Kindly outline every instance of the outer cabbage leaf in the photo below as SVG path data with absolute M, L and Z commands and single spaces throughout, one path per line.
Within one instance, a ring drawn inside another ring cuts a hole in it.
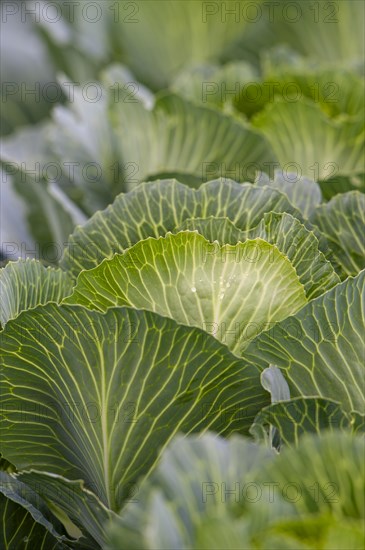
M 363 415 L 365 411 L 364 388 L 363 382 L 364 372 L 364 345 L 362 336 L 364 299 L 364 270 L 357 277 L 348 279 L 309 303 L 296 314 L 275 325 L 271 330 L 262 333 L 253 340 L 245 352 L 245 356 L 264 367 L 268 363 L 274 364 L 281 368 L 288 382 L 292 397 L 308 397 L 317 396 L 339 402 L 346 413 L 357 412 Z
M 8 323 L 1 335 L 2 450 L 19 471 L 31 468 L 64 476 L 70 479 L 85 479 L 86 489 L 91 489 L 108 508 L 117 511 L 129 494 L 130 485 L 152 468 L 160 452 L 178 430 L 186 433 L 211 429 L 226 435 L 236 431 L 246 433 L 259 410 L 268 403 L 267 394 L 260 384 L 258 369 L 237 358 L 211 336 L 197 329 L 181 326 L 174 321 L 149 312 L 123 308 L 111 309 L 104 315 L 80 307 L 49 304 L 23 313 Z
M 12 175 L 4 171 L 0 174 L 3 178 L 2 184 L 1 201 L 2 231 L 2 238 L 1 249 L 5 259 L 14 261 L 20 258 L 34 257 L 43 261 L 48 265 L 57 265 L 61 257 L 63 249 L 67 244 L 69 234 L 73 232 L 77 223 L 84 223 L 86 219 L 74 205 L 70 206 L 70 202 L 57 186 L 49 185 L 44 181 L 36 181 L 31 177 L 19 172 Z M 9 211 L 16 211 L 19 216 L 17 223 L 9 217 Z
M 38 35 L 36 26 L 30 17 L 26 17 L 17 4 L 7 4 L 5 2 L 0 4 L 0 14 L 2 22 L 2 39 L 4 46 L 1 52 L 2 83 L 1 92 L 2 116 L 1 135 L 9 134 L 19 127 L 37 123 L 48 115 L 54 101 L 62 101 L 63 97 L 60 89 L 48 84 L 54 82 L 54 70 L 50 62 L 49 53 Z M 20 33 L 23 39 L 19 40 Z
M 234 112 L 233 108 L 245 87 L 258 80 L 258 73 L 250 64 L 240 61 L 233 61 L 223 66 L 215 65 L 204 65 L 183 70 L 171 85 L 171 89 L 176 93 L 191 101 L 202 104 L 206 104 L 216 106 L 222 108 L 228 112 Z
M 49 144 L 61 170 L 63 171 L 64 177 L 70 180 L 71 194 L 79 193 L 81 202 L 86 211 L 90 215 L 96 211 L 107 206 L 113 199 L 117 193 L 123 190 L 121 179 L 116 168 L 117 159 L 115 137 L 108 119 L 108 95 L 104 87 L 96 83 L 88 90 L 75 85 L 69 93 L 69 99 L 70 103 L 66 106 L 57 105 L 52 113 L 53 122 L 50 126 L 48 137 Z M 88 93 L 100 95 L 95 102 L 88 99 Z
M 188 218 L 227 217 L 239 230 L 246 230 L 257 226 L 265 213 L 273 211 L 290 213 L 301 221 L 301 214 L 291 205 L 286 196 L 275 189 L 255 187 L 250 184 L 239 184 L 230 180 L 221 179 L 212 181 L 202 185 L 198 190 L 191 189 L 174 180 L 164 180 L 142 184 L 129 193 L 119 195 L 105 211 L 96 213 L 83 227 L 77 228 L 71 236 L 60 265 L 76 277 L 82 269 L 90 269 L 96 266 L 105 258 L 111 258 L 115 252 L 121 252 L 147 237 L 157 237 L 162 236 L 178 227 Z
M 333 252 L 334 257 L 340 267 L 342 276 L 357 275 L 359 271 L 365 268 L 365 241 L 364 237 L 365 227 L 365 195 L 357 191 L 354 191 L 343 194 L 337 195 L 327 203 L 319 206 L 314 213 L 311 219 L 316 224 L 326 237 Z
M 298 102 L 303 98 L 307 98 L 319 104 L 323 112 L 334 118 L 341 115 L 358 118 L 364 111 L 363 97 L 364 93 L 364 83 L 362 78 L 351 70 L 345 68 L 337 69 L 333 67 L 317 66 L 282 46 L 262 53 L 262 78 L 252 66 L 244 62 L 238 61 L 221 66 L 207 64 L 183 70 L 173 83 L 172 88 L 176 93 L 196 103 L 213 105 L 228 112 L 238 111 L 249 118 L 279 97 L 288 102 Z

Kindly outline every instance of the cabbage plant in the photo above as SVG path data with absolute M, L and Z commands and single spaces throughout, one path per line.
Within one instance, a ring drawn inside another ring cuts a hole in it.
M 42 19 L 31 26 L 62 92 L 56 105 L 40 105 L 31 125 L 15 115 L 20 107 L 13 97 L 2 144 L 2 267 L 0 271 L 0 413 L 1 453 L 0 458 L 1 546 L 8 550 L 253 549 L 362 549 L 364 545 L 365 484 L 364 457 L 365 396 L 364 391 L 364 298 L 365 252 L 363 24 L 363 5 L 357 2 L 298 3 L 276 2 L 120 2 L 103 2 L 102 17 L 93 28 L 86 24 L 81 5 L 52 26 Z M 98 102 L 85 100 L 85 84 L 91 77 L 100 95 Z M 286 16 L 294 4 L 301 14 L 300 26 Z M 236 9 L 242 21 L 222 13 Z M 263 15 L 255 22 L 252 9 Z
M 175 180 L 148 182 L 118 196 L 113 204 L 74 231 L 58 268 L 45 267 L 37 260 L 11 262 L 1 271 L 2 316 L 2 452 L 7 462 L 4 471 L 5 520 L 11 524 L 15 504 L 26 531 L 35 521 L 36 527 L 31 539 L 68 547 L 109 548 L 207 547 L 217 540 L 220 547 L 264 547 L 268 544 L 297 544 L 298 536 L 306 547 L 330 546 L 340 516 L 344 542 L 350 530 L 357 546 L 361 538 L 361 501 L 360 493 L 365 474 L 359 457 L 358 471 L 350 465 L 361 452 L 364 418 L 362 316 L 365 254 L 358 237 L 364 224 L 364 198 L 358 191 L 349 191 L 323 204 L 319 187 L 314 181 L 309 196 L 277 173 L 275 179 L 242 184 L 227 179 L 213 180 L 194 190 Z M 225 505 L 221 486 L 240 486 L 233 503 Z M 293 482 L 297 491 L 308 491 L 296 502 L 286 486 Z M 256 518 L 253 495 L 243 487 L 262 492 Z M 267 482 L 281 486 L 278 496 L 271 501 Z M 342 486 L 349 475 L 353 489 Z M 311 458 L 313 471 L 308 470 L 306 452 Z M 342 474 L 335 464 L 341 453 Z M 313 486 L 321 496 L 307 494 Z M 352 225 L 343 215 L 351 211 Z M 331 501 L 332 490 L 340 499 Z

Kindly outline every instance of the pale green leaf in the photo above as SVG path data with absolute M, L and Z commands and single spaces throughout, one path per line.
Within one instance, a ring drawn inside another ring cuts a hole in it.
M 63 249 L 67 244 L 68 235 L 73 232 L 77 223 L 84 223 L 86 218 L 74 205 L 71 210 L 65 200 L 64 193 L 56 186 L 30 176 L 18 170 L 13 167 L 11 173 L 1 172 L 2 180 L 1 210 L 2 222 L 2 250 L 7 259 L 12 260 L 29 257 L 39 259 L 50 265 L 57 265 L 61 258 Z M 17 212 L 16 221 L 12 210 Z
M 48 116 L 54 102 L 62 100 L 62 95 L 58 87 L 48 86 L 49 82 L 54 82 L 55 77 L 49 54 L 39 35 L 33 18 L 24 16 L 18 4 L 8 4 L 1 2 L 0 7 L 0 15 L 2 23 L 2 41 L 4 45 L 2 49 L 0 62 L 2 71 L 1 101 L 2 107 L 1 135 L 9 134 L 21 126 L 33 125 Z M 21 34 L 23 40 L 18 40 Z M 40 93 L 45 89 L 46 93 Z
M 292 46 L 298 51 L 317 64 L 322 63 L 331 64 L 336 67 L 357 68 L 361 69 L 365 52 L 364 27 L 362 23 L 364 19 L 364 3 L 355 1 L 347 0 L 339 2 L 320 3 L 301 2 L 292 10 L 287 8 L 287 0 L 279 0 L 276 6 L 275 16 L 276 30 L 282 41 Z
M 261 373 L 261 382 L 263 386 L 266 390 L 270 392 L 271 396 L 271 402 L 275 403 L 279 401 L 285 401 L 290 399 L 290 391 L 287 383 L 280 370 L 275 365 L 271 365 Z
M 225 217 L 219 217 L 211 216 L 207 218 L 196 217 L 185 219 L 182 224 L 175 228 L 174 227 L 173 233 L 178 233 L 182 231 L 196 231 L 203 236 L 210 242 L 218 241 L 221 244 L 226 244 L 235 245 L 239 242 L 244 242 L 248 238 L 247 236 L 248 232 L 237 228 L 232 221 Z
M 4 163 L 6 168 L 8 163 L 12 174 L 16 169 L 35 174 L 38 178 L 38 182 L 42 174 L 47 163 L 54 159 L 47 139 L 51 126 L 49 122 L 43 122 L 38 124 L 19 129 L 10 135 L 1 139 L 1 159 Z M 25 184 L 25 177 L 23 182 Z
M 212 334 L 236 354 L 242 354 L 248 340 L 274 322 L 285 318 L 298 310 L 307 303 L 304 288 L 289 260 L 274 246 L 260 239 L 245 241 L 234 246 L 211 243 L 196 232 L 181 232 L 176 235 L 167 234 L 165 238 L 154 239 L 150 238 L 140 242 L 123 254 L 103 262 L 100 266 L 80 274 L 74 292 L 64 303 L 80 304 L 88 308 L 103 311 L 112 306 L 130 306 L 140 309 L 147 309 L 173 319 L 182 324 L 198 327 Z
M 197 527 L 196 540 L 193 548 L 204 550 L 204 549 L 227 550 L 253 550 L 254 546 L 250 538 L 247 523 L 241 520 L 227 519 L 222 519 L 218 517 L 203 522 Z
M 296 271 L 300 281 L 303 285 L 308 299 L 314 298 L 340 282 L 339 278 L 331 264 L 320 250 L 322 248 L 315 234 L 309 230 L 297 219 L 288 213 L 277 214 L 273 212 L 264 215 L 259 224 L 252 229 L 245 231 L 240 230 L 227 218 L 216 218 L 212 216 L 208 218 L 196 218 L 186 219 L 174 232 L 181 230 L 197 231 L 211 242 L 217 241 L 222 244 L 229 244 L 234 245 L 239 241 L 243 242 L 249 239 L 260 238 L 276 246 L 289 259 Z
M 319 104 L 323 112 L 334 118 L 344 116 L 357 118 L 364 113 L 364 105 L 363 98 L 365 90 L 365 86 L 363 78 L 352 70 L 345 67 L 338 68 L 334 67 L 319 66 L 299 57 L 297 62 L 289 65 L 286 63 L 278 64 L 278 60 L 274 59 L 270 62 L 271 51 L 265 53 L 264 71 L 266 74 L 264 86 L 277 92 L 287 101 L 292 102 L 299 101 L 302 97 L 306 97 Z
M 280 251 L 286 255 L 296 270 L 299 278 L 304 286 L 308 299 L 311 299 L 320 295 L 340 282 L 331 264 L 320 250 L 325 249 L 325 244 L 317 239 L 317 235 L 314 231 L 309 230 L 298 220 L 291 215 L 286 213 L 280 214 L 272 213 L 264 214 L 263 218 L 258 226 L 247 232 L 247 237 L 251 239 L 256 238 L 261 238 L 277 246 Z M 326 256 L 330 254 L 326 250 Z
M 171 88 L 174 92 L 182 96 L 191 101 L 202 104 L 214 105 L 222 108 L 227 111 L 233 111 L 232 104 L 235 104 L 247 85 L 248 86 L 258 79 L 257 71 L 248 63 L 241 61 L 233 61 L 223 66 L 215 65 L 204 65 L 183 70 L 172 83 Z
M 73 86 L 70 98 L 68 106 L 57 105 L 53 112 L 53 124 L 50 125 L 48 139 L 53 154 L 57 158 L 57 162 L 65 177 L 69 179 L 73 193 L 78 192 L 81 197 L 80 201 L 87 212 L 91 215 L 97 210 L 104 208 L 113 201 L 116 194 L 124 190 L 121 179 L 118 175 L 116 146 L 115 137 L 108 119 L 108 92 L 101 84 L 95 83 L 89 91 L 81 86 Z M 98 94 L 96 101 L 89 101 L 87 93 Z

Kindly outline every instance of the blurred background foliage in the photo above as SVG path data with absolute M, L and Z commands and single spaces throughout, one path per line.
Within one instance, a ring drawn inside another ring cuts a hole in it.
M 216 177 L 229 177 L 238 181 L 254 181 L 257 171 L 273 175 L 274 168 L 283 168 L 318 181 L 326 201 L 340 192 L 364 188 L 364 2 L 353 0 L 337 2 L 272 0 L 209 2 L 197 0 L 75 1 L 2 1 L 2 119 L 1 130 L 2 192 L 1 203 L 3 258 L 14 259 L 33 251 L 47 263 L 57 264 L 70 232 L 95 212 L 111 203 L 117 194 L 131 189 L 138 183 L 171 176 L 193 187 Z

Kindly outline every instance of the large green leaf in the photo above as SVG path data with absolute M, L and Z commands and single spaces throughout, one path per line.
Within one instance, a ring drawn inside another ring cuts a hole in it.
M 355 120 L 333 120 L 325 115 L 318 104 L 304 100 L 296 102 L 276 101 L 268 106 L 255 117 L 254 125 L 260 128 L 271 144 L 281 166 L 288 171 L 295 171 L 299 176 L 303 175 L 317 180 L 325 180 L 334 175 L 355 175 L 364 172 L 363 160 L 364 150 L 364 130 L 363 117 L 359 117 Z
M 340 402 L 345 412 L 357 411 L 361 414 L 365 413 L 364 388 L 363 382 L 364 372 L 364 347 L 362 335 L 363 328 L 364 286 L 365 270 L 356 277 L 348 279 L 309 303 L 295 315 L 277 324 L 270 330 L 259 335 L 245 351 L 245 355 L 257 364 L 264 366 L 268 363 L 274 364 L 281 368 L 288 381 L 292 397 L 307 397 L 318 396 Z
M 191 189 L 174 180 L 165 180 L 142 184 L 129 193 L 119 195 L 111 206 L 102 212 L 98 212 L 82 227 L 76 229 L 69 239 L 69 243 L 60 265 L 75 277 L 83 269 L 95 268 L 104 258 L 111 258 L 115 252 L 122 252 L 144 238 L 162 236 L 180 226 L 185 219 L 199 217 L 228 217 L 241 231 L 257 226 L 266 212 L 288 212 L 301 220 L 301 214 L 295 209 L 284 195 L 275 189 L 255 187 L 250 184 L 239 184 L 230 180 L 213 180 L 203 185 L 197 190 Z
M 184 324 L 202 328 L 224 343 L 236 354 L 241 354 L 253 331 L 257 333 L 300 309 L 307 301 L 304 289 L 293 266 L 279 250 L 261 239 L 251 240 L 233 246 L 211 243 L 196 232 L 181 232 L 175 235 L 167 234 L 165 238 L 154 239 L 150 238 L 137 244 L 122 255 L 116 255 L 113 259 L 104 261 L 100 266 L 80 274 L 73 293 L 64 303 L 77 304 L 101 311 L 113 306 L 132 306 L 136 308 L 151 310 Z
M 338 195 L 328 202 L 318 207 L 311 218 L 314 224 L 316 224 L 325 235 L 333 251 L 334 256 L 341 268 L 344 275 L 357 275 L 359 271 L 365 268 L 365 243 L 364 239 L 365 225 L 365 195 L 357 191 L 350 192 Z
M 59 302 L 66 296 L 72 293 L 72 284 L 71 280 L 65 272 L 59 269 L 50 268 L 46 268 L 40 263 L 34 260 L 29 260 L 23 261 L 21 260 L 17 262 L 9 262 L 6 267 L 0 270 L 0 291 L 1 299 L 0 322 L 3 326 L 11 319 L 15 318 L 20 312 L 50 302 Z
M 173 176 L 180 180 L 189 182 L 193 179 L 196 186 L 211 179 L 219 177 L 229 177 L 238 181 L 251 181 L 257 170 L 265 170 L 268 164 L 276 162 L 276 157 L 266 139 L 258 130 L 239 118 L 227 115 L 209 107 L 192 103 L 174 94 L 166 93 L 158 97 L 152 111 L 136 99 L 119 101 L 110 100 L 110 116 L 118 141 L 118 156 L 121 166 L 130 166 L 134 176 L 125 179 L 126 190 L 130 190 L 138 183 L 154 179 Z
M 260 384 L 258 369 L 237 358 L 211 336 L 200 330 L 181 326 L 174 321 L 149 312 L 125 308 L 111 309 L 104 315 L 80 307 L 49 304 L 23 313 L 8 323 L 1 335 L 2 449 L 5 455 L 19 470 L 31 468 L 64 476 L 72 480 L 82 478 L 106 506 L 117 511 L 127 496 L 129 484 L 148 472 L 155 462 L 159 452 L 177 431 L 190 432 L 211 429 L 226 434 L 236 431 L 246 433 L 259 410 L 268 403 L 267 394 Z

